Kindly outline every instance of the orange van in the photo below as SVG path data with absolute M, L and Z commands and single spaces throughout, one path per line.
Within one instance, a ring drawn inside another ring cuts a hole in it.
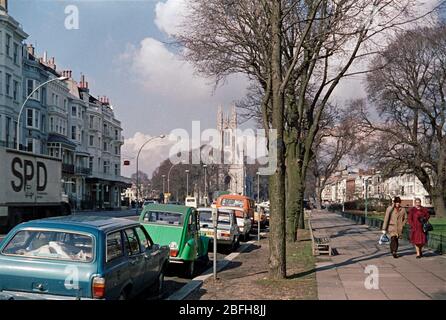
M 238 195 L 233 195 L 229 194 L 227 195 L 223 195 L 217 198 L 216 205 L 217 208 L 224 207 L 235 207 L 243 209 L 243 210 L 248 216 L 251 220 L 254 218 L 255 205 L 255 201 L 249 197 L 248 196 Z

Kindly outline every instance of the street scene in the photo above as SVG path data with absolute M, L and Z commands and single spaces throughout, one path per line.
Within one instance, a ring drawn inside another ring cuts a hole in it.
M 167 303 L 180 300 L 186 307 L 175 311 L 179 315 L 196 315 L 191 303 L 227 301 L 231 315 L 270 316 L 267 303 L 276 300 L 446 300 L 446 0 L 314 0 L 202 0 L 74 1 L 0 0 L 0 301 L 27 300 L 140 300 Z M 204 316 L 222 311 L 210 308 Z

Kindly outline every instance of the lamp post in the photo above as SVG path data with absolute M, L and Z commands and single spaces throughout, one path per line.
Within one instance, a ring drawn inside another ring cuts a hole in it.
M 261 220 L 260 203 L 260 172 L 256 172 L 257 176 L 257 194 L 258 218 L 258 242 L 260 242 L 260 224 Z
M 365 218 L 367 218 L 368 210 L 368 191 L 369 179 L 368 177 L 365 181 Z
M 25 106 L 28 101 L 34 94 L 38 90 L 42 87 L 50 83 L 58 80 L 59 81 L 64 81 L 68 79 L 68 77 L 57 77 L 59 78 L 54 78 L 47 81 L 41 84 L 34 89 L 27 97 L 23 103 L 20 109 L 19 114 L 17 120 L 16 139 L 17 140 L 16 147 L 17 150 L 20 150 L 19 145 L 20 147 L 20 137 L 19 139 L 20 133 L 20 119 Z
M 203 166 L 205 174 L 205 193 L 204 191 L 205 195 L 205 205 L 206 207 L 208 202 L 207 199 L 208 201 L 207 185 L 207 166 L 205 163 Z
M 189 195 L 189 172 L 190 172 L 189 170 L 185 170 L 186 176 L 186 197 L 190 196 Z
M 159 138 L 162 139 L 166 136 L 164 135 L 158 135 L 160 136 L 153 137 L 147 140 L 140 148 L 137 155 L 136 164 L 136 190 L 137 194 L 136 198 L 137 202 L 136 209 L 136 215 L 138 215 L 139 197 L 139 157 L 142 150 L 147 144 L 155 139 Z
M 168 172 L 167 179 L 167 192 L 170 193 L 170 178 L 171 170 L 178 164 L 173 164 L 169 170 Z
M 163 181 L 163 195 L 165 192 L 165 179 L 166 175 L 162 175 Z

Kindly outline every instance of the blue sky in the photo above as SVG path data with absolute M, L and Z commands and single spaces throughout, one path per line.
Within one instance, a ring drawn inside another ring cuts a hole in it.
M 43 49 L 48 52 L 49 57 L 55 56 L 58 69 L 71 69 L 75 78 L 79 79 L 81 72 L 86 75 L 93 95 L 107 95 L 111 100 L 118 118 L 122 121 L 126 137 L 130 137 L 139 131 L 149 135 L 170 132 L 174 127 L 189 128 L 192 120 L 200 120 L 206 127 L 215 126 L 215 117 L 218 104 L 228 105 L 233 98 L 217 97 L 212 94 L 212 86 L 208 87 L 205 103 L 210 105 L 198 105 L 194 98 L 184 103 L 180 100 L 165 99 L 147 89 L 128 67 L 133 61 L 122 61 L 122 55 L 129 54 L 129 46 L 133 54 L 138 51 L 141 41 L 148 38 L 167 44 L 172 40 L 155 25 L 155 8 L 158 1 L 142 0 L 129 1 L 89 0 L 76 1 L 50 0 L 14 0 L 9 3 L 9 13 L 22 24 L 25 31 L 30 35 L 27 42 L 35 45 L 39 55 L 43 55 Z M 67 30 L 64 26 L 66 15 L 63 10 L 72 3 L 79 8 L 80 30 Z M 173 82 L 171 94 L 175 95 L 178 88 Z M 163 49 L 172 51 L 172 46 L 166 44 Z
M 78 81 L 81 73 L 85 74 L 92 94 L 96 96 L 109 96 L 117 117 L 122 123 L 126 142 L 123 148 L 123 158 L 133 159 L 136 151 L 148 137 L 161 134 L 169 134 L 174 128 L 183 128 L 190 132 L 192 121 L 199 120 L 203 129 L 215 127 L 217 108 L 219 104 L 228 109 L 234 101 L 244 97 L 246 80 L 238 77 L 214 91 L 213 80 L 200 78 L 195 75 L 192 66 L 182 61 L 171 45 L 173 39 L 169 37 L 183 11 L 184 0 L 119 0 L 15 0 L 9 2 L 9 14 L 22 24 L 29 37 L 25 42 L 35 45 L 38 55 L 42 57 L 44 49 L 50 57 L 55 57 L 58 70 L 68 69 L 73 71 L 73 77 Z M 65 28 L 65 8 L 70 5 L 75 5 L 79 11 L 79 30 L 69 30 Z M 143 170 L 150 172 L 168 155 L 165 146 L 163 152 L 147 156 L 142 165 Z M 129 175 L 134 168 L 123 168 L 124 174 Z

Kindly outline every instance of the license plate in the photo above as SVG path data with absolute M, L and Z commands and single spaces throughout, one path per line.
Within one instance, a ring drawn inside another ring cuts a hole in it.
M 212 232 L 206 232 L 206 235 L 208 236 L 212 236 L 215 234 Z

